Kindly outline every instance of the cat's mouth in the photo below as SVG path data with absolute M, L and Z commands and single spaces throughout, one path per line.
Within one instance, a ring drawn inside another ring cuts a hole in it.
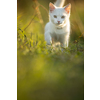
M 63 24 L 61 23 L 57 23 L 57 25 Z
M 57 26 L 61 26 L 65 23 L 61 22 L 56 23 Z
M 61 23 L 56 23 L 56 26 L 61 26 L 63 24 Z

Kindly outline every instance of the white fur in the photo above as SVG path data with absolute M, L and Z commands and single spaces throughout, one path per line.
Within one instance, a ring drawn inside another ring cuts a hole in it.
M 53 4 L 54 8 L 52 12 L 49 12 L 50 17 L 50 21 L 46 24 L 45 29 L 45 40 L 49 46 L 51 44 L 55 44 L 59 42 L 60 42 L 61 46 L 66 47 L 68 47 L 69 38 L 70 34 L 70 21 L 69 19 L 70 15 L 70 11 L 68 14 L 65 9 L 67 6 L 63 7 L 59 6 L 61 7 L 57 7 L 58 4 L 58 6 L 63 4 L 65 0 L 61 0 L 63 2 L 59 2 L 61 1 L 59 0 L 57 0 L 56 4 L 55 2 L 56 6 L 54 5 Z M 58 16 L 56 17 L 58 18 L 54 18 L 54 15 Z M 60 17 L 65 16 L 65 18 L 62 18 Z M 58 21 L 60 21 L 60 24 L 58 24 Z

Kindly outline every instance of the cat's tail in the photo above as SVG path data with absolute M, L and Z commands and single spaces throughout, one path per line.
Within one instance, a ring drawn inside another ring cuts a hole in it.
M 65 0 L 56 0 L 55 5 L 55 6 L 59 7 L 63 7 Z

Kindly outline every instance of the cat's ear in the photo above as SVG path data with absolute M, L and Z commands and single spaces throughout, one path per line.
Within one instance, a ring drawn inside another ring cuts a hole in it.
M 71 4 L 69 3 L 68 5 L 64 7 L 65 11 L 68 13 L 69 13 L 71 8 Z
M 49 6 L 50 12 L 54 11 L 55 7 L 50 1 Z

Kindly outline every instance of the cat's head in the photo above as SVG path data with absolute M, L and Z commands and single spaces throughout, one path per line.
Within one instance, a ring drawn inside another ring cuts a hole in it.
M 50 3 L 49 6 L 49 13 L 51 22 L 57 26 L 59 26 L 65 23 L 66 23 L 67 19 L 69 19 L 70 15 L 71 4 L 69 4 L 66 6 L 62 8 L 56 7 L 54 4 Z

